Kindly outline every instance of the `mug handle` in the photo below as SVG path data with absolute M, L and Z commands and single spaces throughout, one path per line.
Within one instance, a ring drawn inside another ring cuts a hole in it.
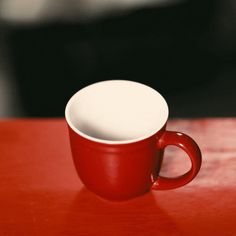
M 178 147 L 185 151 L 188 155 L 191 161 L 191 169 L 186 173 L 180 176 L 173 178 L 158 176 L 155 182 L 153 183 L 152 188 L 154 190 L 164 190 L 177 188 L 187 184 L 188 183 L 196 176 L 200 169 L 202 160 L 201 153 L 201 152 L 198 146 L 194 140 L 190 137 L 185 134 L 179 132 L 169 131 L 165 131 L 163 135 L 157 140 L 157 148 L 159 149 L 163 149 L 167 146 L 169 145 L 173 145 Z

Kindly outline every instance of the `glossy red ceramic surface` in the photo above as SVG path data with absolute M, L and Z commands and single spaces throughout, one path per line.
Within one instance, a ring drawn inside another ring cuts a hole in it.
M 190 183 L 182 188 L 166 191 L 152 191 L 133 200 L 117 203 L 104 200 L 87 190 L 81 182 L 76 173 L 71 155 L 66 124 L 64 120 L 12 120 L 0 121 L 0 235 L 13 236 L 26 235 L 47 236 L 55 235 L 59 236 L 92 235 L 223 235 L 236 235 L 235 221 L 236 217 L 236 151 L 235 147 L 236 133 L 236 119 L 201 119 L 199 120 L 174 120 L 169 122 L 167 126 L 168 130 L 180 130 L 194 138 L 201 148 L 203 159 L 202 167 L 197 177 Z M 178 149 L 169 147 L 166 151 L 161 170 L 162 176 L 175 176 L 184 172 L 189 168 L 188 156 Z
M 183 186 L 189 182 L 195 177 L 199 170 L 201 165 L 201 153 L 196 143 L 191 138 L 184 134 L 175 132 L 166 131 L 165 127 L 152 136 L 140 141 L 123 144 L 116 144 L 102 143 L 87 139 L 76 133 L 68 125 L 70 137 L 71 148 L 75 166 L 80 178 L 87 188 L 100 196 L 110 200 L 125 200 L 139 196 L 151 190 L 158 190 L 171 189 Z M 166 178 L 158 176 L 162 161 L 164 148 L 169 145 L 174 145 L 183 149 L 189 156 L 191 160 L 192 166 L 191 170 L 185 174 L 175 178 Z
M 200 169 L 202 160 L 201 152 L 198 146 L 194 140 L 192 138 L 185 134 L 179 132 L 171 131 L 165 131 L 157 140 L 157 148 L 161 150 L 162 150 L 171 145 L 174 146 L 181 148 L 182 150 L 186 152 L 189 157 L 191 161 L 191 169 L 187 172 L 184 174 L 180 175 L 177 177 L 167 178 L 169 177 L 158 176 L 152 187 L 153 190 L 164 190 L 176 188 L 180 187 L 188 183 L 196 176 Z

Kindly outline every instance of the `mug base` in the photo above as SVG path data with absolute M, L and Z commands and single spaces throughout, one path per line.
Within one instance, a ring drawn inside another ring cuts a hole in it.
M 120 196 L 116 195 L 112 195 L 100 194 L 96 193 L 87 187 L 86 187 L 88 191 L 89 191 L 94 195 L 100 199 L 104 201 L 107 201 L 116 203 L 121 202 L 130 201 L 137 198 L 141 197 L 149 193 L 150 193 L 150 189 L 144 191 L 139 193 L 137 193 L 134 195 L 122 195 L 124 196 L 118 195 Z

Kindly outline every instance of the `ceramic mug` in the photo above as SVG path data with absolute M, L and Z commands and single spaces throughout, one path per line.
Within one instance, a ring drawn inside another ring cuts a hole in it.
M 78 175 L 86 187 L 93 192 L 102 197 L 111 200 L 126 200 L 143 194 L 151 190 L 158 190 L 178 188 L 190 182 L 198 174 L 201 164 L 201 152 L 194 140 L 185 134 L 166 130 L 166 125 L 168 117 L 168 106 L 164 98 L 155 90 L 143 84 L 136 82 L 124 80 L 109 80 L 96 83 L 88 86 L 78 91 L 69 101 L 66 106 L 65 115 L 68 124 L 71 149 L 74 162 Z M 191 169 L 186 173 L 175 178 L 160 177 L 159 173 L 163 158 L 164 148 L 169 145 L 174 145 L 184 150 L 188 155 L 191 161 Z

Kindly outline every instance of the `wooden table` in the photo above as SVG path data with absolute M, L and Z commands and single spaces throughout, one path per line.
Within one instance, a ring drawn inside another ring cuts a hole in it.
M 0 120 L 0 235 L 32 236 L 63 235 L 67 236 L 78 235 L 209 235 L 236 235 L 236 119 L 207 119 L 185 120 L 171 120 L 168 125 L 169 129 L 185 132 L 194 138 L 200 145 L 203 155 L 203 163 L 202 168 L 197 178 L 187 186 L 175 190 L 163 191 L 153 191 L 141 197 L 126 202 L 114 203 L 103 200 L 96 196 L 85 188 L 77 176 L 71 157 L 65 120 L 60 119 L 21 119 L 17 120 Z M 188 168 L 189 163 L 185 153 L 176 148 L 168 148 L 163 165 L 162 174 L 175 175 L 182 172 Z

